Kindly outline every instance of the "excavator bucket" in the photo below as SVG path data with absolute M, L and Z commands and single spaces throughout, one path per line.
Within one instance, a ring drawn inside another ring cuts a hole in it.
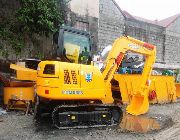
M 132 99 L 130 103 L 127 107 L 126 109 L 127 113 L 131 114 L 132 115 L 139 115 L 144 114 L 148 111 L 149 107 L 149 105 L 148 96 L 144 95 L 140 95 L 134 94 L 132 97 Z

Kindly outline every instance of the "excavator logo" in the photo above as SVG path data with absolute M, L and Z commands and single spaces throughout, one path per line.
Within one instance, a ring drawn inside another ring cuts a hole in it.
M 92 80 L 92 73 L 85 73 L 85 79 L 87 82 L 91 82 Z
M 128 44 L 129 47 L 136 50 L 139 49 L 139 46 L 132 44 Z

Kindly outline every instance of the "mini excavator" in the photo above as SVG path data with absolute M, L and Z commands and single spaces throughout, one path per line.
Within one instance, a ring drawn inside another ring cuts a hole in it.
M 133 94 L 132 99 L 126 110 L 129 114 L 136 115 L 144 114 L 148 111 L 149 107 L 148 94 L 150 83 L 150 78 L 153 64 L 154 64 L 156 56 L 156 47 L 152 45 L 127 36 L 123 36 L 115 40 L 113 44 L 112 48 L 109 53 L 104 64 L 104 67 L 101 72 L 96 66 L 90 65 L 72 63 L 56 61 L 50 61 L 48 60 L 39 62 L 38 68 L 36 72 L 37 76 L 36 80 L 36 98 L 35 111 L 34 115 L 36 119 L 43 119 L 43 113 L 47 113 L 51 114 L 53 124 L 58 128 L 62 129 L 71 128 L 85 128 L 89 127 L 110 126 L 117 125 L 121 121 L 123 114 L 120 103 L 114 101 L 113 94 L 111 90 L 111 82 L 124 57 L 125 53 L 129 52 L 129 51 L 144 55 L 145 59 L 144 67 L 140 84 L 137 89 Z

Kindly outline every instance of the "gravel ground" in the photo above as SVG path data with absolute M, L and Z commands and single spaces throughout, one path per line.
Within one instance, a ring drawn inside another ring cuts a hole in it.
M 161 124 L 161 128 L 162 129 L 151 132 L 145 133 L 141 133 L 125 131 L 118 127 L 97 128 L 85 129 L 63 130 L 58 130 L 54 128 L 50 125 L 37 125 L 33 120 L 33 115 L 25 116 L 21 114 L 23 113 L 19 112 L 10 112 L 6 115 L 1 115 L 0 118 L 0 139 L 2 140 L 4 139 L 9 140 L 13 139 L 14 140 L 25 139 L 29 140 L 30 139 L 48 139 L 57 140 L 55 139 L 67 140 L 71 139 L 78 140 L 88 140 L 92 139 L 97 140 L 119 140 L 117 139 L 126 140 L 132 140 L 130 139 L 137 140 L 176 140 L 180 139 L 180 102 L 175 103 L 160 105 L 151 105 L 149 111 L 148 116 L 153 116 L 151 115 L 156 114 L 156 116 L 167 116 L 164 118 L 171 118 L 165 120 L 165 123 Z

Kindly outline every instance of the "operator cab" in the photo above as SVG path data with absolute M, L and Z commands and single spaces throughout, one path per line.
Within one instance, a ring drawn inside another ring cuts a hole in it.
M 62 61 L 66 62 L 84 64 L 90 64 L 91 60 L 91 46 L 92 46 L 90 34 L 87 32 L 83 31 L 67 26 L 61 26 L 59 31 L 56 35 L 54 41 L 57 45 L 57 58 L 58 58 Z

